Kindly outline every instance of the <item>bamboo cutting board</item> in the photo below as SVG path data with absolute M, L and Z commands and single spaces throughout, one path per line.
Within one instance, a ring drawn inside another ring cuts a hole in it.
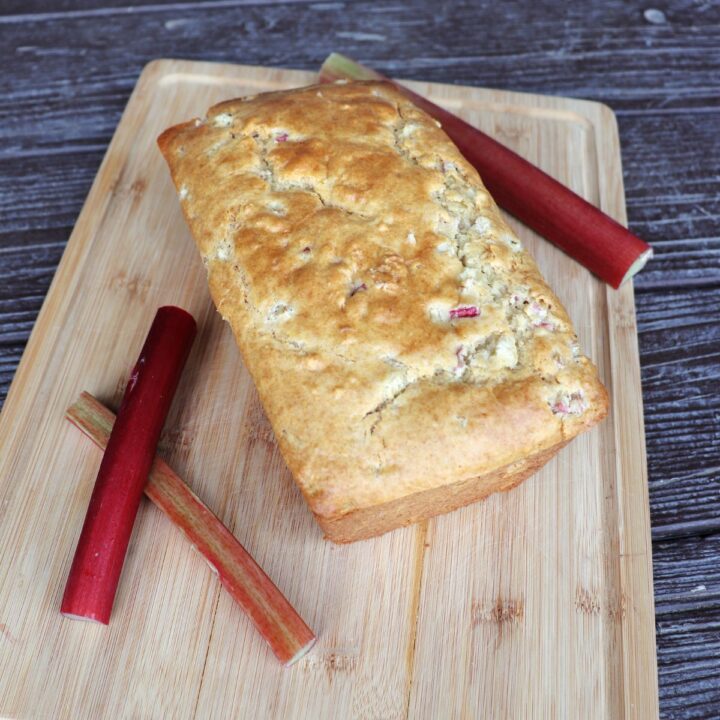
M 199 115 L 219 99 L 312 83 L 311 73 L 161 59 L 143 70 L 70 240 L 14 380 L 0 420 L 0 716 L 54 718 L 608 718 L 649 718 L 658 715 L 650 538 L 640 377 L 632 286 L 614 292 L 525 227 L 511 221 L 571 314 L 585 351 L 595 359 L 611 395 L 612 413 L 604 423 L 574 441 L 541 471 L 517 489 L 446 516 L 347 547 L 324 542 L 289 475 L 230 333 L 211 306 L 201 261 L 193 246 L 155 138 L 168 125 Z M 157 305 L 170 303 L 188 308 L 199 321 L 199 335 L 160 443 L 163 456 L 234 532 L 320 636 L 315 650 L 289 670 L 280 667 L 240 610 L 176 529 L 147 501 L 141 508 L 109 628 L 65 620 L 58 614 L 61 596 L 100 459 L 100 452 L 63 418 L 64 409 L 85 389 L 116 407 Z M 612 112 L 596 103 L 465 87 L 411 83 L 415 88 L 508 144 L 621 221 L 626 221 L 617 130 Z

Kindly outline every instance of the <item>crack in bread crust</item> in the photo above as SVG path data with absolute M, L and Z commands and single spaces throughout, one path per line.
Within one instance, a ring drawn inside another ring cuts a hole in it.
M 277 193 L 299 191 L 307 193 L 315 197 L 323 208 L 337 210 L 348 215 L 355 216 L 367 220 L 374 220 L 372 217 L 352 209 L 335 204 L 324 198 L 317 189 L 310 183 L 297 183 L 281 182 L 278 178 L 273 165 L 270 161 L 268 148 L 269 140 L 260 138 L 256 133 L 251 136 L 256 144 L 264 174 L 260 176 L 267 181 L 272 192 Z

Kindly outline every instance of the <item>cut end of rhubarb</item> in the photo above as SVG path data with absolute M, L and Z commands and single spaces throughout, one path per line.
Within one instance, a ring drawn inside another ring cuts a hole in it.
M 314 637 L 305 645 L 294 655 L 289 660 L 284 663 L 284 667 L 289 667 L 305 656 L 313 647 L 317 643 L 317 639 L 318 638 Z
M 629 268 L 619 283 L 618 287 L 622 286 L 625 282 L 633 277 L 641 270 L 643 269 L 646 264 L 653 256 L 653 251 L 652 247 L 648 247 L 648 249 L 639 255 Z
M 331 53 L 323 63 L 319 72 L 319 80 L 324 83 L 333 82 L 337 80 L 372 80 L 385 79 L 382 75 L 370 69 L 339 53 Z
M 61 614 L 68 619 L 88 622 L 106 626 L 109 625 L 109 621 L 104 620 L 96 617 L 89 617 L 62 611 L 61 610 Z

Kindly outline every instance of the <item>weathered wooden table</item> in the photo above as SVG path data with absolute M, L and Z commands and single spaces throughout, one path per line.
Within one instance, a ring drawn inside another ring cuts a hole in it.
M 364 3 L 250 0 L 176 2 L 132 0 L 1 0 L 0 5 L 0 352 L 0 403 L 4 397 L 72 227 L 129 94 L 144 63 L 157 57 L 178 57 L 313 69 L 331 50 L 339 50 L 397 76 L 580 97 L 609 103 L 619 117 L 630 228 L 655 245 L 656 258 L 635 282 L 643 376 L 653 532 L 661 711 L 664 718 L 720 717 L 720 450 L 720 237 L 717 230 L 720 211 L 720 4 L 669 0 L 656 8 L 634 2 L 576 3 L 569 7 L 549 2 L 370 2 Z

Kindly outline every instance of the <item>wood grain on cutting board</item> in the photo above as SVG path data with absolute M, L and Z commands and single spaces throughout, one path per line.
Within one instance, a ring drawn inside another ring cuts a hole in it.
M 613 291 L 518 223 L 511 221 L 571 314 L 585 351 L 595 359 L 611 394 L 612 412 L 607 421 L 579 438 L 522 487 L 463 510 L 368 541 L 340 547 L 324 542 L 286 469 L 230 332 L 213 310 L 203 272 L 154 137 L 170 124 L 203 114 L 208 105 L 224 98 L 311 83 L 311 73 L 181 61 L 157 61 L 146 68 L 130 101 L 69 243 L 0 416 L 0 714 L 11 717 L 217 717 L 378 718 L 653 717 L 657 711 L 651 560 L 639 370 L 632 287 Z M 64 410 L 84 389 L 115 405 L 157 305 L 179 303 L 197 317 L 201 331 L 163 434 L 161 451 L 170 464 L 235 533 L 319 635 L 317 648 L 290 670 L 280 667 L 243 615 L 177 530 L 148 502 L 141 509 L 109 628 L 69 621 L 58 615 L 60 598 L 100 458 L 99 450 L 62 419 Z M 617 131 L 612 113 L 598 103 L 416 82 L 412 85 L 522 153 L 620 220 L 625 220 Z

